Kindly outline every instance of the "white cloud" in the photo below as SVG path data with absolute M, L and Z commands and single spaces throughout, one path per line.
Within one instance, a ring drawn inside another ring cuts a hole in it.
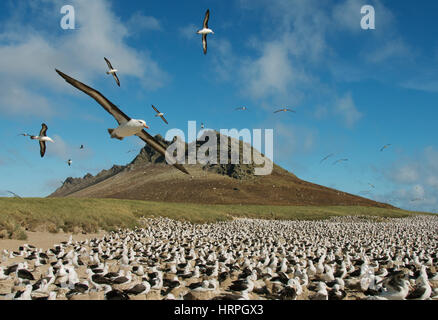
M 50 103 L 46 98 L 19 86 L 12 86 L 6 83 L 7 84 L 2 85 L 4 93 L 0 95 L 0 113 L 16 116 L 20 116 L 24 115 L 31 116 L 52 116 L 55 112 Z
M 385 62 L 391 59 L 392 60 L 397 58 L 401 58 L 405 61 L 411 58 L 411 54 L 410 49 L 407 45 L 402 39 L 398 38 L 393 40 L 387 41 L 384 45 L 380 46 L 374 50 L 368 50 L 363 54 L 368 62 L 375 63 L 380 63 Z
M 351 93 L 349 93 L 337 100 L 335 108 L 335 113 L 341 116 L 346 126 L 350 128 L 354 126 L 354 124 L 362 118 L 362 114 L 358 111 L 353 100 Z
M 107 67 L 103 59 L 105 56 L 111 60 L 114 66 L 120 69 L 120 77 L 125 79 L 129 76 L 136 78 L 142 83 L 144 88 L 152 90 L 163 86 L 168 78 L 167 73 L 162 70 L 148 52 L 141 52 L 127 45 L 126 40 L 129 35 L 129 31 L 123 23 L 111 10 L 109 2 L 102 0 L 86 1 L 72 0 L 71 4 L 75 7 L 77 30 L 62 30 L 59 25 L 62 15 L 58 13 L 64 2 L 58 1 L 37 0 L 32 2 L 32 6 L 40 7 L 38 14 L 54 22 L 59 30 L 35 28 L 33 20 L 20 20 L 14 15 L 14 22 L 6 21 L 2 22 L 2 31 L 0 37 L 3 41 L 0 45 L 0 69 L 2 73 L 0 78 L 9 85 L 0 87 L 0 95 L 2 102 L 15 100 L 17 96 L 9 88 L 17 88 L 23 97 L 20 101 L 16 101 L 14 113 L 23 111 L 23 115 L 33 115 L 36 107 L 41 107 L 45 113 L 53 113 L 53 107 L 41 97 L 41 91 L 66 90 L 65 86 L 53 69 L 57 68 L 85 81 L 95 78 L 103 73 Z M 28 100 L 35 100 L 37 105 L 27 104 Z
M 412 164 L 408 165 L 403 165 L 405 166 L 395 168 L 391 173 L 391 177 L 393 181 L 395 181 L 399 183 L 412 183 L 416 182 L 419 178 L 419 173 L 416 164 Z
M 394 190 L 387 194 L 378 196 L 377 200 L 392 199 L 400 206 L 408 209 L 430 211 L 437 210 L 438 200 L 438 150 L 434 147 L 426 147 L 423 152 L 412 159 L 408 159 L 392 164 L 385 174 L 385 177 L 394 184 Z
M 288 87 L 295 73 L 288 58 L 288 51 L 281 43 L 268 43 L 263 49 L 262 55 L 256 60 L 247 61 L 242 69 L 246 91 L 253 97 L 257 99 L 268 95 L 285 94 Z
M 63 140 L 61 136 L 54 134 L 52 138 L 54 141 L 54 143 L 46 142 L 46 155 L 53 156 L 58 158 L 61 160 L 66 161 L 69 159 L 75 160 L 79 159 L 83 160 L 84 159 L 90 158 L 93 156 L 93 152 L 88 145 L 84 149 L 80 149 L 80 146 L 76 145 L 72 145 Z
M 186 39 L 194 39 L 198 37 L 200 36 L 196 34 L 196 31 L 200 29 L 193 24 L 190 24 L 183 27 L 181 27 L 178 29 L 181 36 Z
M 127 24 L 131 33 L 134 35 L 140 33 L 138 32 L 147 31 L 158 31 L 162 30 L 162 27 L 160 21 L 156 18 L 152 16 L 146 16 L 140 12 L 137 12 L 132 15 Z

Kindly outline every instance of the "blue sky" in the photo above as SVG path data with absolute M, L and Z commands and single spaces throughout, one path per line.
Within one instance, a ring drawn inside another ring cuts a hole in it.
M 115 121 L 95 101 L 69 86 L 54 72 L 56 68 L 96 88 L 132 117 L 146 120 L 151 127 L 150 134 L 165 134 L 168 129 L 177 128 L 187 132 L 187 121 L 193 120 L 215 129 L 274 128 L 274 161 L 305 180 L 383 201 L 408 209 L 438 211 L 438 151 L 436 130 L 438 87 L 438 40 L 436 36 L 438 3 L 434 1 L 339 0 L 335 1 L 300 0 L 180 1 L 61 1 L 53 0 L 11 1 L 0 2 L 0 134 L 0 192 L 11 190 L 23 196 L 48 196 L 69 176 L 78 177 L 131 161 L 135 154 L 127 151 L 142 148 L 141 141 L 133 136 L 122 142 L 109 139 L 106 129 L 115 127 Z M 38 144 L 16 134 L 24 132 L 37 134 L 43 121 L 49 126 L 48 133 L 57 143 L 48 145 L 46 158 L 40 159 Z M 201 36 L 194 34 L 201 26 L 207 7 L 211 12 L 209 25 L 216 33 L 208 36 L 208 55 L 202 53 Z M 374 5 L 376 15 L 376 30 L 362 30 L 360 8 L 366 4 Z M 60 8 L 67 3 L 75 7 L 76 30 L 62 30 Z M 106 73 L 105 55 L 119 71 L 120 89 Z M 169 127 L 153 116 L 152 103 L 165 112 Z M 285 105 L 295 108 L 296 114 L 273 114 L 274 110 Z M 348 158 L 348 162 L 332 166 L 333 160 Z M 321 164 L 320 159 L 333 152 L 334 157 Z M 245 112 L 234 112 L 241 105 L 250 109 Z M 383 152 L 378 151 L 385 144 L 393 145 Z M 67 167 L 66 160 L 73 158 L 73 167 Z M 86 150 L 78 150 L 83 143 Z

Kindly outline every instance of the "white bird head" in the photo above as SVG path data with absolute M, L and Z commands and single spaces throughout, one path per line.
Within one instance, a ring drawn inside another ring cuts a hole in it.
M 144 120 L 136 120 L 139 125 L 140 126 L 145 127 L 143 128 L 149 129 L 149 127 Z

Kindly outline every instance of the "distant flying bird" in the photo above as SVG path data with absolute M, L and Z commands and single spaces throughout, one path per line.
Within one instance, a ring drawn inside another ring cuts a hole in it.
M 213 30 L 209 29 L 208 24 L 210 14 L 209 9 L 206 12 L 203 24 L 203 29 L 197 31 L 197 34 L 202 34 L 202 37 L 203 51 L 205 55 L 207 52 L 207 35 L 210 34 L 214 34 Z
M 295 113 L 297 112 L 293 110 L 288 108 L 284 108 L 274 111 L 274 113 L 285 112 L 291 112 Z
M 367 184 L 369 185 L 373 188 L 375 188 L 375 186 L 373 184 L 369 183 Z
M 72 161 L 70 158 L 67 162 L 67 163 L 70 167 L 72 163 Z
M 320 162 L 321 163 L 328 159 L 329 158 L 333 156 L 334 156 L 333 152 L 332 154 L 330 154 L 323 158 Z
M 129 153 L 137 151 L 136 149 L 133 149 L 128 151 L 126 152 Z
M 23 137 L 31 136 L 31 135 L 26 133 L 23 133 L 18 135 L 19 136 L 25 136 Z
M 135 135 L 141 139 L 162 155 L 166 157 L 166 149 L 153 137 L 142 128 L 149 128 L 144 120 L 131 119 L 116 106 L 106 98 L 99 92 L 92 88 L 80 82 L 56 69 L 56 72 L 70 84 L 88 95 L 94 99 L 109 113 L 115 118 L 119 125 L 119 127 L 115 129 L 107 129 L 112 138 L 116 138 L 121 140 L 125 137 Z M 181 171 L 187 174 L 189 174 L 187 170 L 181 165 L 175 162 L 174 166 Z
M 81 144 L 80 149 L 84 149 L 84 145 L 82 145 Z
M 350 160 L 348 159 L 340 159 L 338 160 L 334 162 L 333 161 L 333 165 L 334 165 L 341 162 L 348 161 Z
M 393 144 L 386 144 L 388 145 L 384 145 L 380 150 L 381 152 L 388 148 L 388 147 L 392 145 Z
M 14 197 L 22 199 L 21 198 L 23 197 L 21 197 L 15 193 L 11 191 L 6 190 L 8 191 L 5 192 L 12 194 Z
M 46 136 L 47 129 L 48 129 L 47 125 L 43 123 L 42 126 L 42 128 L 38 136 L 31 136 L 29 137 L 33 140 L 38 140 L 40 145 L 40 153 L 41 157 L 44 157 L 46 149 L 46 142 L 48 141 L 54 143 L 54 141 L 50 138 Z
M 244 106 L 242 107 L 234 109 L 237 111 L 244 111 L 248 109 Z
M 120 87 L 120 82 L 118 77 L 116 73 L 118 70 L 113 68 L 110 62 L 107 58 L 104 57 L 105 60 L 108 66 L 109 69 L 110 70 L 105 73 L 109 74 L 107 75 L 112 74 L 118 86 Z
M 167 120 L 164 117 L 164 113 L 160 112 L 156 107 L 155 108 L 153 104 L 152 107 L 156 112 L 156 113 L 155 117 L 159 117 L 157 116 L 161 117 L 162 120 L 167 124 L 168 124 Z

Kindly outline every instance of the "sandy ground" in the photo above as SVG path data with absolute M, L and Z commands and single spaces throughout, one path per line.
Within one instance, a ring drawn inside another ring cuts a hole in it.
M 46 250 L 53 247 L 54 245 L 64 241 L 68 241 L 70 235 L 72 235 L 74 241 L 82 241 L 88 239 L 99 238 L 104 236 L 105 232 L 96 233 L 88 234 L 79 234 L 61 233 L 37 232 L 27 232 L 28 240 L 20 240 L 0 239 L 0 250 L 6 249 L 7 250 L 18 250 L 19 246 L 25 244 L 29 244 L 41 249 Z

